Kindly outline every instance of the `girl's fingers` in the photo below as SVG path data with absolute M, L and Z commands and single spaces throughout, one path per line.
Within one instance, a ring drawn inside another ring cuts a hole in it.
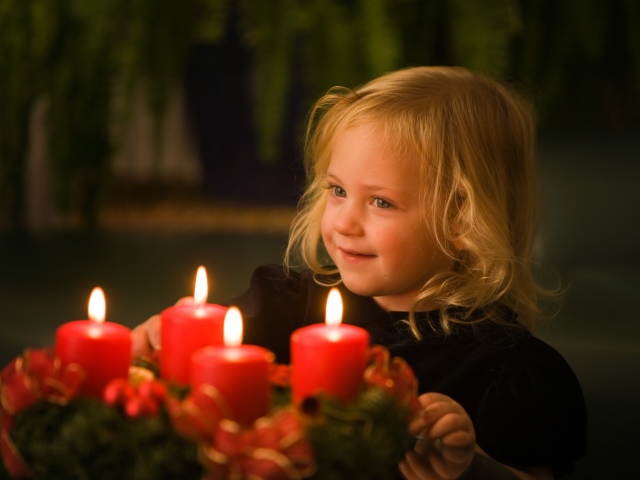
M 425 408 L 432 404 L 437 402 L 450 403 L 456 403 L 448 396 L 440 393 L 434 392 L 430 392 L 432 393 L 427 393 L 420 395 L 418 399 L 422 407 Z
M 447 413 L 437 420 L 427 432 L 427 437 L 431 440 L 440 439 L 445 446 L 458 447 L 468 446 L 469 442 L 475 443 L 475 436 L 473 433 L 473 427 L 469 418 L 466 414 L 462 415 L 456 412 L 454 413 Z
M 438 401 L 427 404 L 419 414 L 417 418 L 413 420 L 410 426 L 410 431 L 415 434 L 425 429 L 429 429 L 444 416 L 450 414 L 457 414 L 462 416 L 466 416 L 466 414 L 460 405 L 449 399 L 449 401 Z
M 154 315 L 143 323 L 135 327 L 132 332 L 132 349 L 133 355 L 139 357 L 146 356 L 150 356 L 153 352 L 161 349 L 161 326 L 160 315 Z M 192 296 L 180 298 L 175 305 L 188 305 L 193 304 L 194 300 Z
M 422 424 L 417 423 L 413 425 L 416 429 L 413 433 L 428 441 L 440 440 L 445 446 L 452 447 L 460 447 L 464 448 L 475 444 L 475 433 L 470 419 L 465 415 L 463 416 L 456 413 L 447 414 L 433 422 Z
M 151 346 L 149 345 L 145 323 L 144 323 L 137 326 L 133 329 L 131 334 L 132 346 L 132 353 L 134 357 L 142 357 L 149 356 L 152 352 Z
M 471 420 L 461 405 L 445 395 L 436 393 L 423 394 L 419 399 L 423 409 L 415 420 L 410 424 L 410 431 L 414 434 L 418 434 L 427 440 L 432 441 L 439 440 L 446 446 L 463 448 L 475 445 L 475 434 Z
M 153 350 L 161 350 L 161 326 L 160 315 L 154 315 L 147 320 L 147 336 L 149 344 Z
M 161 348 L 160 331 L 160 315 L 154 315 L 148 319 L 148 320 L 134 328 L 131 335 L 132 341 L 132 350 L 134 357 L 150 356 L 154 350 L 158 350 Z
M 475 433 L 472 428 L 469 432 L 469 430 L 463 430 L 461 429 L 445 436 L 442 439 L 443 444 L 447 447 L 459 449 L 472 448 L 474 447 L 476 442 Z

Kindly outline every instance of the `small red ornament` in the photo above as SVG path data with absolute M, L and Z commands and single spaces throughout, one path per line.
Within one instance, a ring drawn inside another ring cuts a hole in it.
M 146 381 L 143 381 L 138 387 L 137 391 L 140 396 L 153 399 L 157 401 L 164 401 L 167 395 L 167 387 L 162 383 L 155 380 L 150 380 Z
M 126 415 L 131 418 L 138 418 L 144 416 L 153 416 L 158 415 L 161 406 L 167 397 L 167 387 L 162 383 L 155 380 L 144 380 L 135 388 L 128 380 L 122 379 L 114 379 L 105 387 L 104 398 L 105 402 L 111 405 L 122 407 Z
M 120 405 L 126 403 L 129 399 L 135 395 L 135 391 L 134 386 L 130 385 L 126 379 L 115 379 L 105 386 L 104 397 L 105 402 L 111 405 Z
M 128 400 L 124 406 L 126 415 L 131 418 L 138 418 L 144 416 L 156 416 L 159 412 L 159 404 L 151 398 L 137 395 Z

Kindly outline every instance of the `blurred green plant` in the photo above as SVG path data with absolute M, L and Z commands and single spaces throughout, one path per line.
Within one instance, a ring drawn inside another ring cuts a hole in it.
M 635 0 L 584 0 L 578 3 L 547 0 L 182 0 L 0 0 L 0 212 L 12 225 L 20 224 L 30 116 L 37 101 L 47 104 L 49 141 L 48 152 L 54 174 L 56 203 L 63 212 L 78 214 L 88 226 L 95 221 L 101 193 L 108 183 L 110 159 L 119 142 L 113 125 L 126 121 L 131 95 L 142 84 L 155 122 L 156 146 L 160 145 L 160 127 L 170 91 L 180 81 L 188 53 L 195 44 L 219 44 L 233 31 L 250 54 L 253 115 L 256 128 L 259 160 L 267 164 L 279 161 L 279 146 L 294 85 L 303 85 L 302 112 L 321 93 L 335 84 L 354 86 L 382 73 L 404 66 L 423 64 L 456 64 L 529 85 L 537 101 L 543 126 L 568 126 L 589 120 L 600 126 L 624 127 L 640 119 L 640 4 Z
M 37 102 L 45 101 L 47 114 L 48 155 L 53 171 L 55 203 L 62 212 L 79 217 L 84 225 L 90 226 L 95 222 L 100 198 L 110 175 L 109 161 L 118 142 L 113 134 L 115 122 L 126 120 L 131 97 L 136 86 L 143 84 L 151 111 L 156 120 L 156 139 L 159 139 L 160 126 L 170 90 L 180 77 L 184 60 L 190 46 L 199 41 L 217 41 L 222 34 L 227 0 L 192 0 L 178 3 L 170 0 L 0 0 L 0 210 L 14 227 L 22 222 L 23 190 L 31 113 Z

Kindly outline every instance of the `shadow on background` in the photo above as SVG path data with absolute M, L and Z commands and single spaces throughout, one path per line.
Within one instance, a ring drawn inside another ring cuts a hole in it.
M 573 367 L 582 384 L 590 413 L 590 456 L 579 463 L 571 479 L 640 479 L 636 448 L 640 423 L 638 383 L 640 376 L 640 315 L 636 306 L 640 296 L 640 203 L 638 194 L 640 174 L 640 139 L 627 136 L 590 138 L 548 139 L 541 143 L 540 158 L 544 204 L 542 245 L 543 261 L 557 268 L 570 286 L 561 315 L 538 330 L 540 335 L 558 349 Z M 3 365 L 25 348 L 52 345 L 56 327 L 65 322 L 86 317 L 88 297 L 93 286 L 103 286 L 107 299 L 107 320 L 134 326 L 192 291 L 197 266 L 206 265 L 210 278 L 210 302 L 220 301 L 244 291 L 254 268 L 261 263 L 281 261 L 286 241 L 285 234 L 208 232 L 194 233 L 113 232 L 55 233 L 40 235 L 0 233 L 0 359 Z

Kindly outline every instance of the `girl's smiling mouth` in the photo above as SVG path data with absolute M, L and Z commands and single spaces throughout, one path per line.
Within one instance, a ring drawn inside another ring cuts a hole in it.
M 346 249 L 344 248 L 338 247 L 342 257 L 346 260 L 351 262 L 364 260 L 371 259 L 375 257 L 375 255 L 369 254 L 360 253 L 355 251 Z

